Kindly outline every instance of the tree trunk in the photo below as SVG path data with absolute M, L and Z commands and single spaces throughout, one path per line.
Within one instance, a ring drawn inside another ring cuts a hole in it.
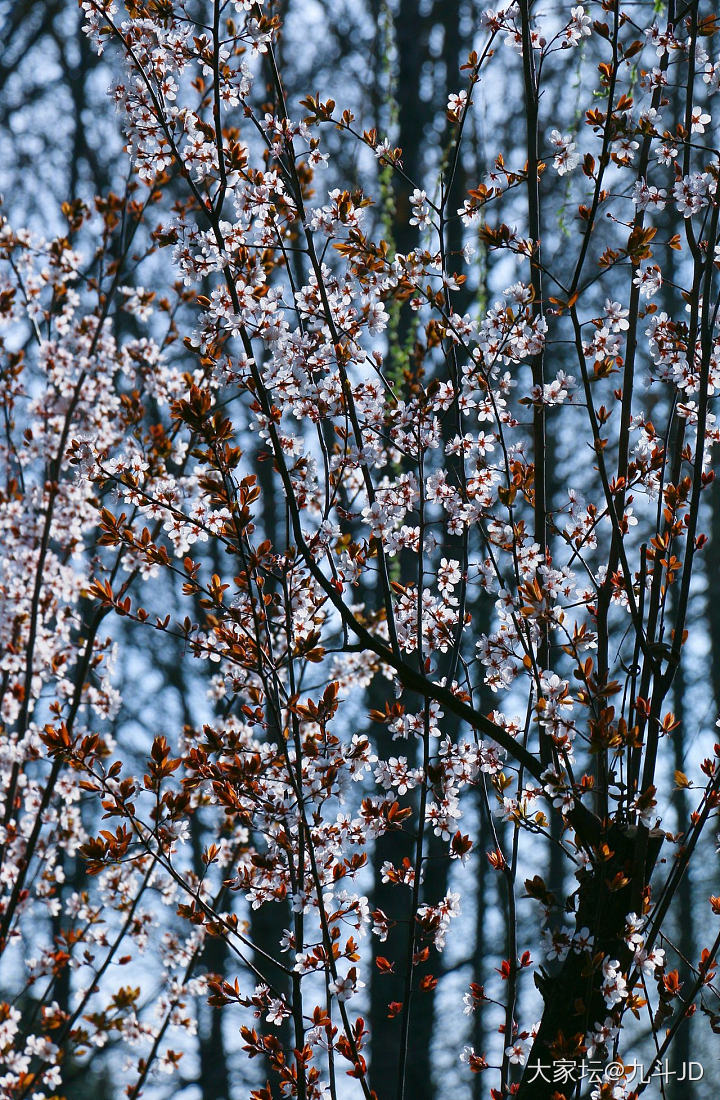
M 209 1026 L 200 1033 L 199 1041 L 200 1079 L 198 1083 L 200 1087 L 202 1100 L 230 1100 L 230 1085 L 226 1049 L 222 1029 L 223 1009 L 214 1005 L 208 1009 Z M 227 946 L 225 940 L 220 937 L 209 937 L 203 953 L 203 965 L 209 972 L 215 973 L 224 978 L 227 973 Z
M 692 882 L 689 865 L 677 887 L 678 912 L 676 937 L 680 958 L 678 968 L 681 980 L 685 983 L 692 980 L 692 971 L 684 960 L 692 961 L 696 956 L 696 934 L 692 894 Z M 686 681 L 682 659 L 678 666 L 673 686 L 674 702 L 674 711 L 678 724 L 672 735 L 675 770 L 684 772 L 686 767 L 686 717 L 685 699 Z M 673 1044 L 673 1056 L 676 1066 L 686 1065 L 692 1058 L 692 1036 L 694 1017 L 688 1017 L 678 1032 Z M 677 784 L 672 794 L 676 815 L 676 831 L 686 832 L 690 824 L 690 809 L 687 789 Z M 697 1084 L 691 1081 L 678 1082 L 674 1077 L 668 1081 L 668 1100 L 694 1100 L 697 1096 Z
M 578 874 L 580 885 L 576 893 L 576 930 L 589 929 L 594 935 L 594 955 L 618 960 L 622 972 L 626 973 L 633 957 L 624 939 L 626 915 L 635 909 L 638 897 L 642 897 L 657 859 L 664 834 L 659 830 L 646 834 L 646 830 L 612 824 L 608 830 L 588 812 L 582 836 L 594 830 L 592 863 Z M 517 1094 L 517 1100 L 570 1100 L 576 1084 L 569 1085 L 565 1094 L 553 1079 L 552 1063 L 560 1059 L 578 1062 L 583 1058 L 582 1042 L 588 1030 L 611 1015 L 601 991 L 602 970 L 600 965 L 593 967 L 590 952 L 578 953 L 571 950 L 556 973 L 549 975 L 541 969 L 535 979 L 545 1003 L 541 1021 Z M 634 870 L 645 834 L 648 838 L 641 882 L 633 880 Z

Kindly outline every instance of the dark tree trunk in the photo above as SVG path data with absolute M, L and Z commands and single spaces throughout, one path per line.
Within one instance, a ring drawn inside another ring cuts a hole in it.
M 696 940 L 695 917 L 692 895 L 692 882 L 689 865 L 677 887 L 678 914 L 676 936 L 680 958 L 678 966 L 681 982 L 686 983 L 692 980 L 692 971 L 688 965 L 696 956 Z M 684 772 L 686 767 L 686 724 L 687 714 L 685 706 L 686 679 L 682 659 L 677 669 L 673 686 L 675 716 L 679 723 L 672 735 L 675 770 Z M 678 1067 L 689 1063 L 692 1058 L 692 1038 L 694 1017 L 689 1017 L 678 1031 L 673 1043 L 673 1060 Z M 673 801 L 676 814 L 676 831 L 686 832 L 690 823 L 690 809 L 687 791 L 681 784 L 677 784 L 673 792 Z M 698 1094 L 697 1083 L 690 1081 L 677 1082 L 672 1076 L 668 1082 L 668 1100 L 695 1100 Z
M 201 1091 L 202 1100 L 230 1100 L 230 1085 L 226 1049 L 222 1029 L 223 1009 L 213 1006 L 208 1009 L 209 1025 L 204 1028 L 200 1035 L 199 1044 L 200 1076 L 199 1084 Z M 206 971 L 226 977 L 227 951 L 226 942 L 220 937 L 209 937 L 203 955 L 203 963 Z
M 421 992 L 420 984 L 424 976 L 440 977 L 437 971 L 438 957 L 432 952 L 427 962 L 418 966 L 414 974 L 411 1025 L 411 1044 L 407 1071 L 406 1094 L 411 1097 L 437 1097 L 439 1088 L 433 1064 L 432 1042 L 436 1032 L 436 986 Z M 443 31 L 443 47 L 442 56 L 445 72 L 445 81 L 438 94 L 438 106 L 443 107 L 449 93 L 456 89 L 458 83 L 461 45 L 460 36 L 461 3 L 440 5 L 440 15 Z M 427 841 L 424 871 L 423 898 L 431 904 L 436 903 L 446 895 L 449 883 L 450 865 L 447 842 L 431 834 Z M 459 270 L 458 256 L 462 248 L 462 223 L 456 218 L 451 218 L 444 233 L 448 272 L 455 273 Z M 460 206 L 465 187 L 462 163 L 460 159 L 451 185 L 447 208 L 452 213 Z M 446 557 L 463 561 L 463 540 L 444 534 L 443 552 Z M 405 150 L 410 137 L 421 142 L 423 133 L 415 124 L 408 105 L 404 111 L 409 133 L 407 138 L 402 134 L 401 141 Z M 443 723 L 443 734 L 456 741 L 459 731 L 459 723 L 447 715 Z M 454 433 L 456 426 L 449 418 L 445 423 L 444 435 L 448 440 Z M 460 471 L 453 468 L 453 461 L 450 457 L 449 468 L 453 479 L 460 483 Z M 464 306 L 457 295 L 453 305 L 462 312 Z M 448 129 L 443 145 L 448 148 L 452 133 Z
M 645 830 L 613 824 L 608 828 L 587 811 L 573 823 L 582 831 L 584 841 L 592 848 L 592 863 L 579 873 L 580 885 L 574 896 L 576 904 L 575 929 L 588 928 L 594 935 L 594 953 L 619 962 L 621 971 L 627 972 L 633 954 L 624 941 L 625 919 L 628 912 L 635 910 L 647 886 L 660 850 L 664 834 L 660 830 L 646 834 Z M 538 1072 L 537 1067 L 548 1067 L 559 1058 L 578 1061 L 582 1058 L 581 1042 L 593 1023 L 610 1015 L 601 991 L 602 969 L 592 966 L 590 952 L 578 953 L 571 950 L 557 971 L 550 975 L 540 969 L 535 979 L 544 1001 L 541 1021 L 517 1095 L 518 1100 L 569 1100 L 575 1089 L 574 1083 L 564 1094 L 549 1070 Z M 637 881 L 635 869 L 647 835 L 645 859 L 641 871 L 641 881 Z
M 478 818 L 476 856 L 476 895 L 474 919 L 475 923 L 474 931 L 472 981 L 482 987 L 485 980 L 485 961 L 488 950 L 486 939 L 486 923 L 488 911 L 486 896 L 489 884 L 488 879 L 488 865 L 485 854 L 488 846 L 488 831 L 484 819 L 484 808 L 482 800 L 479 796 L 477 802 L 477 812 Z M 470 1036 L 470 1043 L 477 1054 L 484 1055 L 487 1038 L 487 1033 L 483 1011 L 479 1008 L 473 1013 Z M 487 1100 L 487 1084 L 483 1074 L 472 1074 L 472 1100 Z
M 380 1100 L 386 1100 L 396 1095 L 401 1038 L 401 1013 L 390 1018 L 389 1005 L 402 1003 L 405 997 L 403 961 L 406 953 L 410 907 L 410 890 L 382 881 L 382 867 L 385 860 L 398 867 L 405 856 L 411 857 L 411 840 L 405 833 L 398 830 L 388 833 L 377 839 L 373 860 L 374 879 L 372 904 L 374 910 L 381 910 L 392 923 L 386 941 L 382 942 L 377 936 L 373 936 L 372 949 L 372 971 L 370 977 L 370 1005 L 371 1039 L 370 1081 Z M 398 747 L 384 728 L 375 741 L 379 757 L 385 759 L 398 752 Z M 383 956 L 395 964 L 392 973 L 381 972 L 377 962 Z M 416 1095 L 418 1100 L 431 1100 L 430 1082 L 426 1082 Z M 408 1061 L 408 1082 L 412 1071 L 413 1057 Z
M 404 1001 L 403 961 L 407 947 L 410 891 L 382 882 L 382 865 L 387 860 L 395 866 L 412 853 L 410 838 L 402 831 L 392 831 L 379 838 L 376 844 L 373 862 L 374 877 L 372 903 L 374 909 L 382 910 L 393 923 L 385 943 L 373 935 L 370 986 L 370 1077 L 372 1086 L 382 1100 L 396 1095 L 400 1058 L 401 1014 L 389 1019 L 388 1005 Z M 421 21 L 418 0 L 401 0 L 393 26 L 398 58 L 397 102 L 404 171 L 413 181 L 417 179 L 421 162 L 421 143 L 424 113 L 419 98 L 419 84 L 423 55 L 419 25 Z M 408 252 L 416 242 L 416 228 L 408 225 L 410 187 L 399 176 L 395 176 L 397 217 L 395 227 L 395 246 L 400 253 Z M 374 741 L 379 757 L 386 759 L 398 753 L 398 747 L 384 728 L 380 729 Z M 404 310 L 395 337 L 398 346 L 389 348 L 391 357 L 397 359 L 407 337 L 408 311 Z M 372 684 L 368 694 L 368 706 L 383 708 L 386 700 L 386 685 L 379 689 Z M 413 1095 L 414 1100 L 432 1100 L 431 1082 L 426 1080 Z M 393 973 L 381 973 L 377 964 L 378 957 L 385 957 L 396 964 Z M 413 1072 L 413 1057 L 408 1060 L 408 1083 Z M 406 746 L 409 756 L 415 746 Z
M 274 991 L 289 999 L 291 995 L 290 983 L 283 970 L 269 962 L 265 956 L 278 957 L 280 939 L 285 929 L 292 928 L 292 918 L 287 901 L 265 903 L 260 909 L 252 909 L 250 913 L 250 936 L 253 943 L 259 950 L 255 952 L 254 965 Z M 278 498 L 272 462 L 266 459 L 262 461 L 256 460 L 254 467 L 257 471 L 263 506 L 262 521 L 264 535 L 280 553 L 284 545 L 284 533 L 282 523 L 281 503 Z M 272 1030 L 286 1051 L 291 1052 L 294 1046 L 291 1027 L 291 1018 L 286 1017 L 279 1026 L 272 1026 Z M 276 728 L 270 707 L 268 707 L 268 738 L 278 745 L 282 740 L 282 731 Z M 281 1100 L 282 1094 L 279 1088 L 277 1074 L 267 1066 L 268 1083 L 274 1100 Z

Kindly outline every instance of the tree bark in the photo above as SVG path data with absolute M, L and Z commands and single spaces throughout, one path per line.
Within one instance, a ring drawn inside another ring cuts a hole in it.
M 586 928 L 594 935 L 594 961 L 589 951 L 581 953 L 570 951 L 557 972 L 551 975 L 540 969 L 535 979 L 544 1001 L 542 1018 L 517 1094 L 517 1100 L 570 1100 L 576 1084 L 568 1085 L 565 1092 L 552 1079 L 552 1062 L 563 1058 L 578 1063 L 584 1055 L 583 1038 L 596 1022 L 602 1022 L 611 1014 L 602 995 L 602 958 L 618 960 L 622 972 L 627 973 L 633 954 L 624 941 L 625 917 L 636 907 L 636 899 L 644 894 L 658 856 L 664 834 L 658 830 L 649 833 L 640 883 L 633 876 L 645 830 L 613 824 L 608 828 L 586 810 L 582 815 L 583 840 L 594 831 L 591 864 L 577 874 L 581 884 L 573 896 L 576 903 L 575 930 Z M 537 1066 L 550 1067 L 539 1073 Z

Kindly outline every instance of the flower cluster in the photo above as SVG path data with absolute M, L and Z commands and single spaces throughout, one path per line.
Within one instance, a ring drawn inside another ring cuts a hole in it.
M 124 66 L 112 88 L 133 170 L 127 194 L 65 205 L 68 235 L 47 241 L 0 224 L 3 439 L 0 683 L 0 954 L 17 959 L 27 929 L 36 924 L 24 988 L 0 1010 L 1 1087 L 11 1096 L 42 1100 L 62 1090 L 65 1058 L 122 1043 L 129 1095 L 139 1096 L 152 1067 L 171 1074 L 181 1059 L 167 1033 L 196 1034 L 195 998 L 240 1014 L 245 1053 L 261 1059 L 282 1096 L 319 1100 L 335 1095 L 341 1063 L 358 1095 L 372 1097 L 372 1035 L 359 1011 L 389 993 L 373 1028 L 396 1026 L 405 1066 L 418 996 L 457 992 L 439 955 L 463 936 L 469 873 L 497 875 L 509 955 L 464 997 L 470 1015 L 488 999 L 503 1009 L 495 1042 L 502 1095 L 528 1082 L 519 1070 L 574 1038 L 571 1060 L 605 1051 L 649 997 L 652 1026 L 672 1015 L 679 985 L 655 941 L 717 798 L 717 744 L 698 767 L 708 784 L 696 809 L 676 800 L 677 835 L 663 832 L 665 745 L 680 723 L 667 706 L 702 589 L 705 505 L 720 430 L 710 403 L 720 389 L 718 154 L 703 143 L 719 69 L 704 52 L 714 21 L 638 29 L 618 8 L 594 22 L 583 6 L 531 18 L 527 4 L 509 3 L 483 15 L 484 46 L 464 66 L 468 86 L 448 96 L 439 180 L 409 180 L 398 149 L 316 94 L 296 108 L 284 85 L 276 48 L 280 18 L 245 0 L 201 23 L 183 2 L 145 5 L 83 0 L 86 34 Z M 510 168 L 501 155 L 466 194 L 454 197 L 480 80 L 499 58 L 522 86 L 528 140 Z M 113 679 L 116 656 L 132 662 L 134 638 L 150 638 L 147 651 L 184 703 L 183 719 L 139 745 L 127 731 L 134 692 Z M 546 72 L 573 52 L 587 106 L 542 135 L 536 118 Z M 565 907 L 535 870 L 540 849 L 555 851 L 579 884 Z M 336 141 L 348 142 L 360 179 L 322 179 Z M 513 1018 L 529 970 L 544 1006 L 531 1027 Z M 144 958 L 161 987 L 114 983 L 114 970 Z M 539 903 L 547 974 L 520 942 Z M 651 880 L 661 841 L 678 848 L 659 894 Z M 666 92 L 671 63 L 689 97 L 679 117 Z M 212 942 L 221 942 L 238 978 L 209 971 Z M 710 982 L 718 943 L 701 955 L 696 992 Z M 472 1072 L 486 1072 L 490 1060 L 468 1045 L 461 1057 Z M 76 993 L 59 1004 L 54 989 L 61 974 Z M 669 758 L 678 791 L 692 786 Z M 549 218 L 545 187 L 564 212 Z M 33 1011 L 22 997 L 45 988 Z

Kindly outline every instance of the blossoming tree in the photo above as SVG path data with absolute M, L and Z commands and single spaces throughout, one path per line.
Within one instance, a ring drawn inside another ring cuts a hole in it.
M 71 1064 L 83 1066 L 109 1043 L 142 1053 L 123 1065 L 126 1096 L 150 1095 L 158 1071 L 177 1072 L 195 1023 L 187 1001 L 200 993 L 223 1010 L 266 1076 L 251 1097 L 405 1098 L 418 1002 L 438 987 L 435 1027 L 467 1074 L 481 1074 L 491 1097 L 637 1097 L 651 1085 L 696 1010 L 720 1029 L 715 967 L 720 899 L 706 893 L 699 957 L 678 959 L 670 930 L 679 889 L 715 827 L 720 777 L 712 720 L 685 772 L 676 767 L 675 680 L 693 659 L 693 612 L 701 603 L 713 469 L 718 351 L 718 152 L 713 146 L 712 96 L 720 86 L 713 5 L 670 3 L 664 14 L 615 0 L 534 10 L 529 0 L 487 12 L 447 105 L 448 139 L 431 182 L 406 177 L 402 149 L 319 91 L 290 103 L 276 49 L 282 26 L 275 8 L 245 0 L 82 0 L 86 35 L 117 64 L 114 92 L 133 168 L 126 194 L 66 203 L 67 235 L 47 241 L 2 224 L 3 409 L 1 718 L 0 953 L 18 975 L 16 1000 L 0 1004 L 1 1085 L 10 1098 L 62 1096 Z M 112 680 L 113 645 L 151 630 L 201 663 L 210 698 L 207 723 L 156 735 L 138 763 L 112 730 L 131 684 Z M 484 860 L 501 883 L 503 935 L 492 984 L 471 979 L 459 990 L 443 960 L 462 926 L 468 869 Z M 488 149 L 488 175 L 452 202 L 476 111 L 510 71 L 522 88 L 525 126 L 512 150 Z M 401 179 L 420 244 L 404 254 L 386 238 L 372 187 Z M 390 979 L 402 993 L 369 1023 L 396 1036 L 395 1078 L 374 1072 L 363 989 Z M 290 922 L 271 949 L 252 940 L 249 916 L 285 903 Z M 389 834 L 397 857 L 375 869 L 397 902 L 383 910 L 367 898 L 370 869 Z M 327 135 L 354 148 L 362 182 L 334 179 Z M 539 873 L 554 846 L 573 878 L 568 897 L 556 896 Z M 482 1012 L 495 1034 L 487 1051 L 464 1044 L 457 1020 Z M 153 961 L 160 982 L 147 989 L 137 960 L 155 941 L 163 904 L 173 915 Z M 566 127 L 542 96 L 572 76 L 579 92 Z M 427 890 L 430 847 L 450 868 L 441 897 Z M 226 945 L 224 973 L 207 972 L 203 952 L 209 939 Z M 83 889 L 63 891 L 66 861 L 84 866 Z M 506 286 L 481 307 L 480 260 L 487 287 Z M 550 466 L 560 447 L 570 448 L 566 470 Z M 686 817 L 676 814 L 673 789 L 685 791 Z M 273 523 L 263 510 L 263 492 L 274 494 Z

